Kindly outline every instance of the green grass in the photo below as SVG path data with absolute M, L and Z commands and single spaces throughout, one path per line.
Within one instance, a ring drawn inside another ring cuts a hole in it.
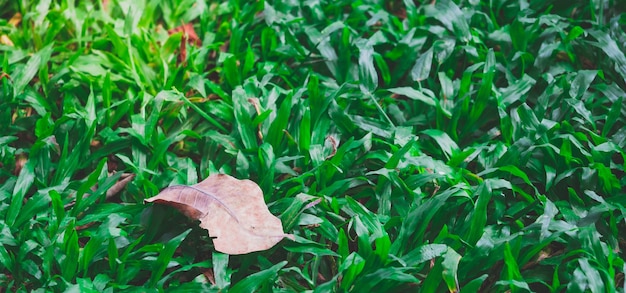
M 215 1 L 173 0 L 54 1 L 0 0 L 0 291 L 146 292 L 172 290 L 251 292 L 446 292 L 626 292 L 626 175 L 626 2 L 622 0 L 566 1 L 447 0 L 425 1 Z M 286 233 L 296 234 L 296 241 L 284 240 L 271 250 L 236 257 L 216 252 L 206 231 L 169 207 L 143 203 L 168 185 L 193 184 L 217 172 L 250 179 L 260 184 L 271 212 L 281 218 Z M 172 29 L 190 23 L 199 39 L 181 32 Z

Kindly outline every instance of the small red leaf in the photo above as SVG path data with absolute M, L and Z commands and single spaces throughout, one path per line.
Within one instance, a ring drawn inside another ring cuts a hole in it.
M 198 47 L 202 44 L 199 37 L 195 31 L 192 23 L 188 23 L 183 25 L 182 25 L 168 31 L 170 35 L 175 33 L 182 32 L 183 32 L 183 40 L 185 40 L 194 45 Z

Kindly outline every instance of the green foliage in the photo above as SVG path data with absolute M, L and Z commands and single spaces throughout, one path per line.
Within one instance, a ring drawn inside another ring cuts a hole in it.
M 39 290 L 93 292 L 183 290 L 204 291 L 361 292 L 528 292 L 625 292 L 626 154 L 626 14 L 624 1 L 423 1 L 198 1 L 0 1 L 0 65 L 0 287 L 12 291 Z M 217 172 L 254 180 L 261 186 L 271 211 L 282 219 L 286 232 L 297 236 L 268 251 L 239 256 L 216 253 L 206 232 L 172 209 L 142 203 L 169 185 L 193 184 Z

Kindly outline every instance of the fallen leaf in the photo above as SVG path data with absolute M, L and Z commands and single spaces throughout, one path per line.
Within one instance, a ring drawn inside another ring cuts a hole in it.
M 14 171 L 13 172 L 15 176 L 19 175 L 21 171 L 27 162 L 28 161 L 28 157 L 26 154 L 22 153 L 16 156 Z
M 175 33 L 182 32 L 182 39 L 179 50 L 178 62 L 185 64 L 187 57 L 187 42 L 196 46 L 196 47 L 200 47 L 201 41 L 195 31 L 192 23 L 187 23 L 167 31 L 170 36 Z
M 190 186 L 172 186 L 165 189 L 156 196 L 145 200 L 148 202 L 153 202 L 173 206 L 192 219 L 200 219 L 200 227 L 208 230 L 217 251 L 231 255 L 242 254 L 269 249 L 286 237 L 293 240 L 293 235 L 284 233 L 280 219 L 270 213 L 264 201 L 263 194 L 259 186 L 250 180 L 239 180 L 225 174 L 219 174 L 210 176 L 200 183 Z
M 213 269 L 208 269 L 204 271 L 203 274 L 209 282 L 212 285 L 216 285 L 215 276 L 214 278 L 214 273 Z
M 10 38 L 6 35 L 0 35 L 0 44 L 5 45 L 10 47 L 14 47 L 14 44 Z
M 19 13 L 17 13 L 11 17 L 8 23 L 14 26 L 15 27 L 19 26 L 22 20 L 22 14 L 18 12 Z
M 127 173 L 122 173 L 119 180 L 111 187 L 106 191 L 105 198 L 107 200 L 109 200 L 123 190 L 126 186 L 135 176 L 135 174 Z M 77 200 L 73 200 L 64 206 L 66 209 L 71 207 L 75 205 L 76 201 Z M 97 186 L 92 186 L 91 191 L 93 192 L 97 190 Z M 91 196 L 91 194 L 87 193 L 84 196 L 84 198 Z M 90 225 L 85 227 L 88 227 L 92 224 L 87 223 Z M 114 174 L 110 174 L 111 177 Z M 72 196 L 76 196 L 73 193 Z
M 167 32 L 171 35 L 175 33 L 182 32 L 183 32 L 183 40 L 185 40 L 194 45 L 197 47 L 201 46 L 201 41 L 194 28 L 192 23 L 187 23 L 172 29 Z
M 135 174 L 124 173 L 120 176 L 120 180 L 113 185 L 106 193 L 106 199 L 109 199 L 116 195 L 123 190 L 128 183 L 135 177 Z

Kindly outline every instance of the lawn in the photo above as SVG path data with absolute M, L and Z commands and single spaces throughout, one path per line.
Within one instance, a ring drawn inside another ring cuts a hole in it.
M 0 292 L 181 292 L 595 292 L 626 292 L 626 0 L 559 1 L 540 0 L 324 1 L 85 0 L 0 0 Z M 146 201 L 169 187 L 194 184 L 219 173 L 256 182 L 267 206 L 289 236 L 268 249 L 242 254 L 225 254 L 199 222 L 170 206 Z

